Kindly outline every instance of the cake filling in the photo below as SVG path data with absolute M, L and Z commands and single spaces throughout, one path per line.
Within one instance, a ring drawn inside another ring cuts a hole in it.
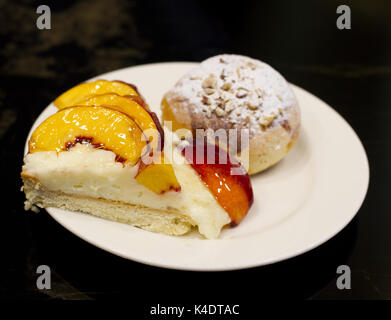
M 222 227 L 231 221 L 225 210 L 221 207 L 193 169 L 186 162 L 182 164 L 173 163 L 175 174 L 181 186 L 181 192 L 171 191 L 166 192 L 162 195 L 153 192 L 135 180 L 138 169 L 138 164 L 134 166 L 124 165 L 116 161 L 116 156 L 112 151 L 97 149 L 90 145 L 78 143 L 67 152 L 44 151 L 26 155 L 22 174 L 36 178 L 43 187 L 48 190 L 61 192 L 70 195 L 82 196 L 122 202 L 142 206 L 147 206 L 154 209 L 166 211 L 173 211 L 188 216 L 198 226 L 199 232 L 207 238 L 217 238 Z

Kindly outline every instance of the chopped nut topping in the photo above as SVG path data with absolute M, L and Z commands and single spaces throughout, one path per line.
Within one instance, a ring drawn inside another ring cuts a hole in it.
M 225 80 L 227 76 L 226 70 L 224 69 L 223 69 L 220 75 L 220 79 Z
M 210 105 L 211 103 L 211 102 L 210 98 L 204 95 L 202 98 L 202 103 L 205 105 Z
M 214 89 L 216 85 L 216 79 L 214 75 L 212 74 L 210 74 L 203 82 L 202 84 L 202 88 L 205 89 L 207 88 Z
M 231 83 L 230 82 L 226 82 L 221 86 L 221 90 L 222 89 L 226 91 L 230 89 L 231 87 Z
M 234 109 L 234 105 L 232 101 L 230 100 L 228 101 L 226 101 L 225 104 L 225 110 L 228 114 L 229 113 Z
M 258 104 L 256 104 L 252 101 L 248 101 L 247 104 L 248 108 L 251 110 L 257 110 L 258 108 Z
M 266 127 L 269 126 L 276 116 L 275 114 L 265 114 L 263 117 L 262 122 L 261 120 L 260 124 Z
M 220 97 L 216 99 L 216 103 L 217 107 L 219 107 L 223 109 L 225 108 L 225 101 L 221 98 L 223 97 Z
M 205 88 L 204 90 L 207 95 L 211 95 L 211 94 L 215 93 L 215 90 L 211 88 Z
M 215 110 L 216 115 L 220 117 L 224 115 L 225 115 L 225 111 L 221 108 L 219 107 L 218 106 Z
M 184 92 L 191 97 L 190 102 L 197 106 L 199 114 L 206 119 L 217 121 L 226 120 L 225 127 L 241 127 L 256 131 L 266 130 L 271 126 L 277 125 L 289 130 L 288 122 L 283 122 L 286 103 L 287 107 L 291 101 L 291 95 L 285 83 L 266 66 L 254 60 L 227 55 L 219 57 L 213 61 L 203 63 L 199 70 L 192 71 L 189 77 L 180 83 L 181 87 L 186 86 Z
M 244 88 L 239 88 L 236 94 L 236 97 L 239 98 L 243 98 L 247 96 L 248 92 L 248 90 Z
M 251 62 L 247 62 L 246 66 L 250 68 L 252 69 L 250 70 L 255 70 L 256 68 L 256 66 Z
M 268 122 L 271 122 L 275 117 L 276 116 L 271 114 L 269 115 L 264 115 L 264 120 Z

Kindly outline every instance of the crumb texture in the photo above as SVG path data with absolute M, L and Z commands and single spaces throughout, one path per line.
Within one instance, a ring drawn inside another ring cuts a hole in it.
M 102 199 L 96 199 L 89 197 L 79 197 L 68 195 L 63 193 L 46 190 L 37 182 L 34 179 L 24 178 L 24 192 L 25 190 L 28 205 L 25 209 L 31 209 L 33 205 L 42 208 L 54 207 L 66 210 L 87 213 L 102 218 L 118 222 L 124 223 L 150 231 L 172 235 L 182 235 L 190 231 L 194 223 L 187 217 L 179 214 L 119 202 L 109 201 Z

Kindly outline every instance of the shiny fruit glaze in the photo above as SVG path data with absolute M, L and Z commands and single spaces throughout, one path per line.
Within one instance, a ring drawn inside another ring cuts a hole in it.
M 158 194 L 163 194 L 168 191 L 180 191 L 181 187 L 176 177 L 173 167 L 165 157 L 163 152 L 156 152 L 150 154 L 152 160 L 150 164 L 146 164 L 142 161 L 140 161 L 138 172 L 135 178 L 138 182 L 142 184 L 152 191 Z M 154 161 L 155 159 L 160 161 Z
M 29 143 L 29 149 L 31 153 L 39 151 L 67 151 L 78 143 L 85 143 L 94 147 L 111 151 L 116 154 L 116 161 L 133 165 L 140 163 L 136 180 L 155 193 L 161 194 L 170 190 L 180 191 L 180 186 L 177 180 L 172 166 L 167 163 L 152 163 L 148 165 L 141 161 L 142 157 L 149 154 L 159 155 L 164 158 L 162 151 L 164 146 L 164 131 L 156 114 L 152 112 L 139 93 L 135 86 L 121 81 L 98 80 L 91 82 L 83 83 L 68 90 L 54 101 L 55 106 L 61 109 L 58 113 L 45 120 L 34 132 Z
M 33 133 L 29 142 L 29 152 L 32 153 L 40 151 L 65 151 L 77 143 L 87 142 L 96 147 L 111 151 L 115 153 L 118 160 L 135 165 L 140 158 L 143 149 L 147 143 L 139 126 L 127 115 L 119 111 L 110 108 L 102 107 L 79 106 L 66 108 L 59 111 L 45 120 Z
M 219 203 L 229 215 L 232 221 L 231 224 L 233 226 L 237 225 L 245 217 L 253 202 L 253 192 L 249 176 L 243 167 L 238 163 L 233 163 L 226 151 L 218 146 L 199 140 L 194 140 L 182 149 L 182 153 L 188 162 L 199 175 L 201 179 L 209 189 Z M 208 151 L 214 147 L 214 163 L 207 163 Z M 203 150 L 203 161 L 196 161 L 197 150 Z M 242 171 L 243 175 L 231 175 L 231 169 L 236 168 Z M 225 155 L 221 162 L 226 163 L 219 163 L 220 155 Z M 226 157 L 226 161 L 222 161 Z M 200 164 L 196 162 L 202 162 Z
M 84 100 L 94 95 L 109 93 L 115 93 L 122 96 L 128 95 L 133 96 L 139 96 L 136 86 L 120 81 L 97 80 L 92 82 L 86 82 L 78 85 L 70 89 L 59 96 L 54 102 L 54 104 L 57 108 L 62 109 L 71 106 L 76 106 L 79 102 Z
M 107 94 L 96 95 L 88 98 L 78 103 L 78 105 L 93 106 L 107 106 L 113 109 L 123 112 L 133 119 L 140 127 L 144 133 L 148 136 L 152 149 L 160 150 L 163 148 L 164 136 L 164 132 L 155 113 L 151 112 L 141 97 L 137 96 L 122 96 L 112 93 L 105 93 Z

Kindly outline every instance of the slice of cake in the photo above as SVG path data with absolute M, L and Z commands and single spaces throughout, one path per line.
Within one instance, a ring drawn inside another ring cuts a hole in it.
M 26 210 L 36 206 L 41 208 L 54 207 L 91 214 L 99 217 L 125 223 L 151 231 L 174 235 L 183 235 L 195 226 L 205 238 L 216 238 L 226 224 L 237 225 L 249 210 L 253 200 L 251 185 L 247 173 L 240 175 L 231 175 L 231 168 L 241 168 L 240 164 L 231 162 L 227 154 L 228 161 L 224 164 L 193 163 L 199 149 L 198 142 L 173 143 L 178 140 L 169 131 L 164 132 L 155 114 L 151 112 L 135 88 L 129 97 L 126 92 L 117 92 L 109 82 L 102 82 L 115 92 L 84 92 L 97 86 L 83 84 L 84 88 L 77 95 L 78 87 L 71 89 L 72 96 L 61 96 L 55 101 L 67 101 L 78 106 L 57 105 L 60 110 L 42 123 L 33 133 L 29 141 L 29 151 L 25 158 L 21 175 L 24 183 L 23 189 L 26 195 Z M 205 143 L 205 150 L 211 147 L 216 149 L 215 155 L 222 155 L 219 147 Z

